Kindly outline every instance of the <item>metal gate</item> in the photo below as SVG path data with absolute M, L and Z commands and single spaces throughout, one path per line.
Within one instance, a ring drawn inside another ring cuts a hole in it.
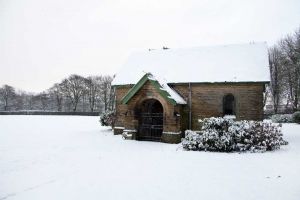
M 140 119 L 138 137 L 139 140 L 160 141 L 162 139 L 161 138 L 163 130 L 163 113 L 141 113 L 140 115 Z

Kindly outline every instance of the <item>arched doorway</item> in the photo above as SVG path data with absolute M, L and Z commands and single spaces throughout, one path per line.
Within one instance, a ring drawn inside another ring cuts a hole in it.
M 154 99 L 147 99 L 141 103 L 139 110 L 139 128 L 138 132 L 137 139 L 141 140 L 160 141 L 161 139 L 162 134 L 163 130 L 163 107 L 161 103 L 158 100 Z
M 233 95 L 232 94 L 228 94 L 224 96 L 223 99 L 223 114 L 226 115 L 235 115 L 235 99 Z

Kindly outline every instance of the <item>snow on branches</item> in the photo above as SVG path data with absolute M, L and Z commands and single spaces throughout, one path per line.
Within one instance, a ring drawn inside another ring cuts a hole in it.
M 277 124 L 270 122 L 249 121 L 245 120 L 241 121 L 235 121 L 229 118 L 217 118 L 213 117 L 211 118 L 207 118 L 199 121 L 202 126 L 200 131 L 196 132 L 194 131 L 186 130 L 185 137 L 182 141 L 183 148 L 186 150 L 210 151 L 227 152 L 244 152 L 242 151 L 259 152 L 272 151 L 280 148 L 280 146 L 288 144 L 288 141 L 283 140 L 282 135 L 281 124 Z

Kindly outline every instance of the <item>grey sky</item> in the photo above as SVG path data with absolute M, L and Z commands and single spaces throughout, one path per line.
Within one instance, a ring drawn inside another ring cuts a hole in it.
M 270 46 L 285 35 L 294 31 L 300 24 L 300 0 L 251 0 L 247 1 L 239 0 L 103 0 L 7 0 L 0 0 L 0 85 L 5 83 L 29 91 L 39 92 L 48 88 L 54 83 L 71 74 L 75 73 L 83 75 L 115 74 L 132 50 L 143 48 L 182 47 L 236 43 L 247 43 L 251 41 L 267 41 Z

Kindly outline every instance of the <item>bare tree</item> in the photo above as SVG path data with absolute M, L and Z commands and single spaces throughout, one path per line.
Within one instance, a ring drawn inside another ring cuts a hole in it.
M 294 111 L 299 109 L 300 97 L 300 26 L 294 33 L 288 35 L 278 42 L 278 44 L 269 49 L 270 72 L 271 74 L 271 89 L 273 98 L 273 102 L 276 113 L 277 111 L 278 105 L 285 102 L 285 107 L 286 111 L 291 109 Z
M 101 96 L 102 101 L 104 104 L 104 110 L 106 111 L 112 107 L 114 98 L 113 91 L 111 85 L 113 78 L 114 77 L 109 76 L 105 76 L 102 78 L 101 91 L 102 95 Z
M 296 109 L 299 109 L 300 99 L 300 26 L 295 33 L 294 36 L 295 37 L 294 44 L 295 56 L 297 57 L 297 61 L 295 65 L 296 69 L 296 78 L 297 76 L 296 83 L 297 86 L 296 91 L 297 95 L 298 99 L 297 97 L 298 100 Z
M 289 35 L 280 41 L 280 49 L 282 53 L 283 57 L 282 56 L 281 60 L 283 67 L 283 73 L 282 73 L 284 81 L 284 85 L 286 86 L 286 94 L 288 99 L 292 104 L 294 109 L 297 109 L 299 98 L 298 100 L 299 80 L 299 71 L 297 65 L 299 65 L 300 59 L 299 55 L 297 55 L 296 48 L 296 42 L 295 38 L 291 35 Z
M 89 104 L 90 111 L 93 112 L 95 108 L 97 100 L 98 102 L 100 97 L 101 92 L 102 76 L 90 76 L 86 78 L 86 92 Z
M 270 67 L 271 83 L 271 90 L 274 109 L 274 112 L 277 113 L 278 111 L 278 107 L 280 103 L 281 93 L 281 69 L 281 53 L 278 47 L 275 46 L 275 47 L 269 49 L 269 63 Z
M 57 111 L 62 111 L 63 97 L 63 93 L 60 85 L 56 83 L 56 84 L 53 85 L 48 91 L 49 95 L 54 97 L 56 106 L 55 106 Z
M 15 89 L 11 86 L 7 85 L 3 85 L 1 89 L 0 87 L 0 97 L 4 103 L 4 110 L 6 111 L 8 110 L 10 105 L 8 105 L 12 103 L 10 102 L 13 102 L 15 95 L 16 97 Z
M 40 94 L 36 95 L 37 100 L 38 99 L 40 105 L 38 109 L 41 110 L 46 111 L 44 110 L 48 110 L 49 104 L 49 98 L 48 93 L 44 92 L 41 93 L 38 93 Z
M 61 84 L 59 84 L 61 90 L 65 96 L 69 99 L 72 105 L 72 110 L 75 112 L 77 108 L 78 103 L 84 92 L 85 88 L 85 78 L 81 76 L 74 74 L 63 80 Z
M 27 109 L 27 110 L 31 110 L 34 109 L 35 105 L 34 107 L 34 94 L 32 93 L 30 93 L 26 95 Z
M 14 107 L 15 110 L 23 110 L 24 108 L 25 103 L 24 100 L 25 102 L 24 93 L 21 91 L 20 91 L 16 93 Z

